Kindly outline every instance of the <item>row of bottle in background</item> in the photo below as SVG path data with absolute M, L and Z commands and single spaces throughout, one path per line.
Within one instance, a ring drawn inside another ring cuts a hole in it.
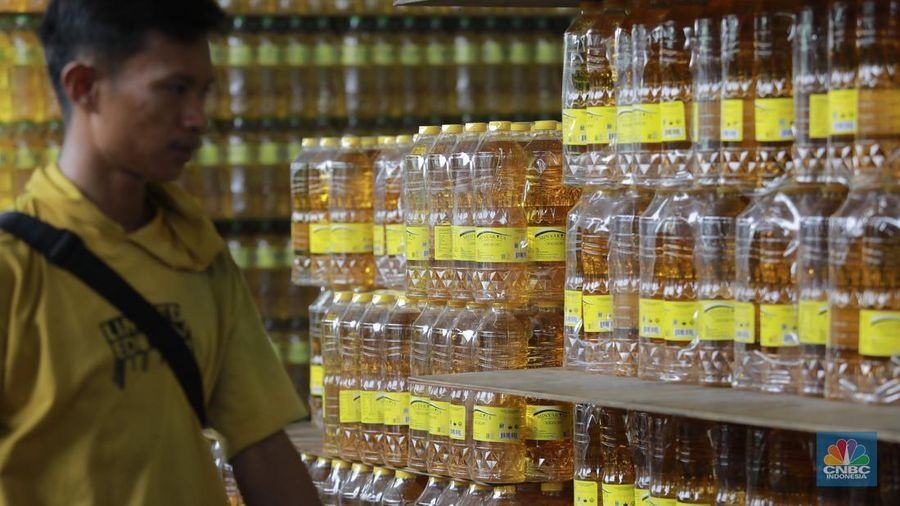
M 401 133 L 422 124 L 462 118 L 467 121 L 499 115 L 527 119 L 557 114 L 562 56 L 560 37 L 566 18 L 470 18 L 414 17 L 284 18 L 233 17 L 230 32 L 212 41 L 211 50 L 219 87 L 210 104 L 210 117 L 226 122 L 237 116 L 250 119 L 269 118 L 301 118 L 298 134 L 369 133 L 373 131 Z
M 0 208 L 10 208 L 14 198 L 22 192 L 35 169 L 56 162 L 62 146 L 63 125 L 59 120 L 41 124 L 23 121 L 15 123 L 0 123 Z
M 36 32 L 40 22 L 39 18 L 26 15 L 9 16 L 0 14 L 0 123 L 28 122 L 39 123 L 61 119 L 58 103 L 47 75 L 43 50 Z
M 900 2 L 892 0 L 773 2 L 607 0 L 586 3 L 584 12 L 567 31 L 563 103 L 566 182 L 584 188 L 582 200 L 569 215 L 567 278 L 567 366 L 616 375 L 804 394 L 882 403 L 900 402 L 900 361 L 896 269 L 900 130 L 900 85 L 895 70 Z
M 231 14 L 254 15 L 416 15 L 481 16 L 494 15 L 501 16 L 510 14 L 508 8 L 459 7 L 410 7 L 394 8 L 392 0 L 219 0 L 219 5 Z M 553 8 L 530 8 L 528 14 L 534 16 L 546 15 L 550 16 L 568 13 L 569 9 Z M 41 0 L 17 0 L 39 4 Z

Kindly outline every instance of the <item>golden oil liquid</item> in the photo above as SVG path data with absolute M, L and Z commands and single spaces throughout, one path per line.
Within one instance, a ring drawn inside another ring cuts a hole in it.
M 449 442 L 448 471 L 451 477 L 458 479 L 470 479 L 469 469 L 474 442 L 473 437 L 473 426 L 474 392 L 466 389 L 452 389 L 450 393 L 451 425 L 451 433 Z M 452 358 L 451 373 L 472 372 L 478 370 L 474 352 L 475 334 L 479 322 L 485 310 L 483 306 L 470 301 L 452 324 Z M 462 430 L 457 426 L 463 424 Z
M 633 504 L 632 500 L 635 498 L 634 487 L 636 477 L 632 453 L 627 436 L 627 419 L 625 411 L 611 408 L 600 408 L 600 438 L 599 442 L 603 465 L 600 480 L 604 498 L 628 499 L 626 504 Z
M 715 428 L 713 423 L 701 420 L 682 419 L 678 425 L 676 442 L 677 478 L 675 482 L 675 490 L 676 498 L 679 503 L 692 504 L 714 504 L 716 497 L 716 479 L 714 473 L 715 454 L 712 444 L 711 431 Z
M 834 99 L 842 95 L 851 94 L 858 87 L 859 50 L 857 46 L 857 2 L 844 0 L 830 3 L 828 7 L 828 32 L 827 36 L 828 52 L 827 60 L 828 70 L 827 90 L 829 107 Z M 827 161 L 833 173 L 842 175 L 848 180 L 853 173 L 854 138 L 858 129 L 858 119 L 854 122 L 851 117 L 843 118 L 845 122 L 834 129 L 833 122 L 829 122 L 827 153 Z
M 896 2 L 865 2 L 857 4 L 856 46 L 858 50 L 858 130 L 855 138 L 851 192 L 846 202 L 831 218 L 829 248 L 831 332 L 827 347 L 826 397 L 849 399 L 865 402 L 895 404 L 900 398 L 900 368 L 897 361 L 898 348 L 885 343 L 879 344 L 879 338 L 896 335 L 898 303 L 889 295 L 897 290 L 897 260 L 893 253 L 898 247 L 896 211 L 900 190 L 897 184 L 900 165 L 897 161 L 900 148 L 900 116 L 885 112 L 885 103 L 896 102 L 897 84 L 888 78 L 885 69 L 894 64 L 887 49 L 898 37 L 896 24 L 891 20 L 897 8 Z
M 562 145 L 559 133 L 555 131 L 555 122 L 539 122 L 535 127 L 535 133 L 524 147 L 527 165 L 525 198 L 526 218 L 529 229 L 529 280 L 528 287 L 530 300 L 560 300 L 563 296 L 565 281 L 565 238 L 567 214 L 580 197 L 581 190 L 563 186 Z
M 387 488 L 382 497 L 382 506 L 413 506 L 416 500 L 423 491 L 425 483 L 424 477 L 415 475 L 402 471 L 396 471 L 394 479 Z
M 448 465 L 450 438 L 449 434 L 450 426 L 450 415 L 451 389 L 446 387 L 439 387 L 431 386 L 429 390 L 429 400 L 433 407 L 428 436 L 426 440 L 426 467 L 429 473 L 449 476 Z M 449 374 L 453 372 L 453 348 L 452 344 L 454 325 L 459 315 L 466 307 L 458 301 L 451 301 L 436 319 L 430 330 L 431 340 L 431 351 L 430 356 L 431 374 Z
M 312 20 L 296 17 L 289 17 L 287 31 L 282 40 L 285 63 L 284 68 L 287 92 L 287 104 L 283 114 L 293 118 L 300 118 L 303 124 L 314 125 L 315 121 L 315 74 L 307 70 L 312 58 L 312 49 L 314 45 L 314 40 L 310 29 Z
M 324 377 L 322 331 L 322 320 L 333 300 L 333 292 L 323 288 L 318 296 L 308 309 L 310 329 L 309 333 L 310 345 L 310 393 L 309 402 L 312 422 L 318 427 L 323 427 L 323 411 L 324 391 L 322 382 Z
M 285 35 L 282 24 L 276 22 L 276 18 L 271 16 L 260 17 L 259 34 L 257 41 L 257 59 L 256 57 L 259 85 L 259 112 L 261 118 L 274 118 L 285 119 L 289 99 L 287 76 L 285 65 L 284 42 Z
M 329 221 L 331 225 L 331 270 L 329 278 L 330 285 L 334 287 L 356 287 L 371 288 L 374 284 L 374 257 L 372 253 L 373 193 L 374 176 L 371 160 L 359 146 L 359 138 L 345 137 L 342 141 L 342 147 L 329 165 L 331 169 L 331 177 L 329 207 Z M 337 231 L 347 226 L 358 227 L 358 230 L 353 229 L 347 234 L 338 235 Z M 341 244 L 341 236 L 349 239 L 353 237 L 359 244 Z
M 601 426 L 600 407 L 590 404 L 576 404 L 574 416 L 573 455 L 575 495 L 577 503 L 580 485 L 590 489 L 592 485 L 599 491 L 601 487 L 600 483 L 602 478 L 604 462 L 604 455 L 600 444 L 601 438 Z
M 764 496 L 772 504 L 813 504 L 816 499 L 816 485 L 815 442 L 812 434 L 784 430 L 770 429 L 767 434 L 766 443 L 766 481 L 763 486 Z M 753 490 L 748 489 L 748 496 L 755 495 Z
M 428 195 L 425 174 L 428 154 L 433 146 L 439 131 L 439 127 L 423 127 L 418 138 L 403 162 L 402 177 L 404 215 L 406 227 L 406 290 L 410 296 L 425 297 L 430 274 L 431 250 L 430 240 Z
M 391 310 L 384 322 L 383 339 L 380 345 L 379 354 L 382 360 L 381 395 L 392 400 L 383 399 L 382 403 L 395 402 L 405 415 L 396 423 L 390 423 L 386 418 L 383 431 L 381 456 L 386 465 L 402 468 L 407 466 L 410 404 L 409 399 L 410 388 L 409 384 L 410 368 L 410 345 L 414 331 L 413 325 L 420 312 L 418 301 L 402 294 L 397 297 L 397 303 Z
M 453 236 L 452 227 L 453 193 L 454 189 L 450 161 L 463 129 L 463 125 L 443 125 L 442 132 L 437 138 L 425 161 L 425 180 L 428 202 L 428 221 L 431 237 L 431 250 L 430 255 L 433 260 L 430 265 L 430 274 L 426 287 L 429 298 L 449 299 L 453 281 Z
M 452 229 L 453 259 L 451 271 L 450 294 L 453 299 L 467 302 L 473 300 L 474 281 L 472 277 L 475 258 L 474 195 L 472 172 L 472 161 L 482 141 L 488 125 L 484 123 L 467 123 L 465 127 L 465 131 L 450 156 L 450 176 L 452 184 L 452 214 L 451 219 Z
M 525 405 L 524 398 L 512 395 L 487 392 L 477 392 L 474 399 L 473 418 L 473 443 L 469 469 L 471 479 L 489 482 L 516 482 L 524 480 L 525 460 L 524 430 L 525 424 Z M 514 306 L 494 303 L 482 317 L 475 332 L 474 343 L 474 361 L 479 371 L 518 369 L 524 368 L 527 361 L 527 347 L 530 328 L 527 318 L 517 311 Z M 491 416 L 496 408 L 506 408 L 507 426 L 495 426 L 489 421 L 501 417 Z M 485 432 L 480 435 L 477 418 L 485 419 Z
M 676 484 L 679 478 L 680 470 L 677 465 L 676 451 L 677 447 L 676 436 L 680 420 L 672 416 L 651 414 L 649 418 L 649 441 L 650 501 L 655 502 L 659 500 L 672 500 L 676 498 Z
M 226 104 L 229 109 L 224 116 L 228 118 L 241 117 L 252 119 L 259 119 L 260 75 L 258 68 L 257 56 L 258 37 L 253 33 L 256 29 L 255 20 L 239 16 L 232 19 L 231 30 L 225 40 L 226 48 L 226 84 L 228 91 L 229 99 Z
M 341 318 L 348 307 L 353 296 L 352 292 L 335 291 L 332 301 L 321 320 L 322 336 L 322 351 L 324 374 L 323 384 L 324 394 L 323 401 L 324 423 L 324 452 L 329 455 L 338 455 L 338 441 L 340 430 L 340 422 L 339 399 L 341 372 L 341 345 L 339 331 Z
M 378 465 L 383 463 L 381 450 L 383 446 L 384 410 L 382 387 L 384 360 L 382 356 L 385 321 L 396 301 L 394 294 L 385 290 L 374 291 L 372 302 L 359 320 L 360 356 L 359 363 L 361 406 L 361 420 L 360 431 L 361 437 L 360 460 L 367 464 Z
M 335 138 L 324 138 L 320 143 L 323 149 L 310 161 L 309 192 L 310 253 L 310 273 L 311 283 L 316 286 L 326 286 L 329 281 L 331 267 L 330 246 L 329 200 L 331 192 L 331 176 L 330 161 L 335 156 L 340 141 Z
M 381 234 L 382 251 L 376 251 L 375 260 L 376 264 L 375 285 L 393 289 L 402 289 L 405 284 L 406 269 L 405 264 L 405 227 L 403 219 L 402 188 L 402 162 L 411 147 L 405 138 L 398 138 L 399 143 L 384 146 L 373 164 L 376 175 L 374 193 L 374 234 Z M 376 237 L 375 244 L 379 243 Z
M 414 330 L 410 351 L 410 376 L 430 375 L 432 370 L 432 328 L 447 308 L 446 301 L 431 299 L 423 306 L 420 314 L 413 324 Z M 431 424 L 430 419 L 421 428 L 411 425 L 409 433 L 409 454 L 408 467 L 423 472 L 427 471 L 427 442 Z M 419 399 L 412 399 L 413 404 L 417 401 L 426 403 L 428 407 L 426 418 L 433 412 L 432 403 L 429 399 L 429 387 L 413 381 L 410 386 L 410 395 Z
M 715 504 L 734 506 L 744 505 L 746 493 L 748 464 L 746 457 L 746 451 L 750 444 L 747 435 L 747 428 L 743 426 L 723 423 L 719 423 L 714 429 L 712 434 L 713 438 L 716 486 Z
M 309 138 L 303 140 L 303 148 L 291 164 L 291 229 L 293 256 L 292 261 L 292 281 L 296 284 L 310 284 L 309 223 L 309 196 L 308 185 L 310 173 L 310 162 L 318 152 L 318 139 Z
M 360 366 L 361 344 L 359 329 L 360 319 L 365 312 L 372 299 L 372 293 L 356 293 L 345 311 L 338 321 L 338 337 L 340 344 L 340 378 L 339 382 L 340 428 L 338 441 L 341 458 L 350 461 L 359 461 L 361 441 L 360 422 Z M 350 405 L 354 406 L 349 414 L 343 408 Z

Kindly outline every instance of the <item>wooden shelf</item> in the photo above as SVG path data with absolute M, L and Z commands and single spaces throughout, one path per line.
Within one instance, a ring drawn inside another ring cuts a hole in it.
M 630 409 L 723 422 L 810 432 L 875 431 L 879 440 L 900 444 L 900 406 L 881 406 L 856 404 L 795 396 L 646 381 L 637 379 L 593 374 L 556 368 L 485 372 L 416 377 L 412 380 L 428 385 L 456 388 L 466 388 L 577 403 L 591 403 L 613 408 Z
M 471 7 L 519 7 L 542 8 L 578 7 L 580 1 L 576 0 L 395 0 L 394 5 L 399 7 L 406 6 L 410 7 L 419 6 L 448 6 Z

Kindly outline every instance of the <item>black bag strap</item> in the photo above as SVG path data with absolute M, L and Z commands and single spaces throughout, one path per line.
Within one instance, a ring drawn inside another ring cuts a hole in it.
M 171 323 L 156 310 L 153 305 L 149 302 L 107 264 L 86 248 L 81 238 L 71 231 L 54 227 L 32 216 L 17 212 L 0 213 L 0 228 L 18 238 L 43 255 L 50 263 L 70 272 L 115 307 L 144 333 L 150 345 L 158 350 L 175 375 L 202 426 L 206 427 L 206 415 L 201 372 L 195 358 L 185 341 L 177 332 Z

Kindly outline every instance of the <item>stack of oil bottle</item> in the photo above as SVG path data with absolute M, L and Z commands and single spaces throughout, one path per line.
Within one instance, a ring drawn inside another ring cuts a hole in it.
M 394 15 L 399 13 L 392 0 L 218 0 L 219 5 L 229 13 L 237 15 L 303 15 L 318 14 L 331 16 L 350 15 Z M 509 14 L 509 9 L 494 7 L 436 7 L 404 6 L 399 14 L 459 16 L 481 16 L 494 15 L 503 16 Z M 542 8 L 528 8 L 529 15 L 540 16 L 556 16 L 569 13 L 571 9 L 548 7 Z M 11 0 L 26 3 L 40 3 L 46 0 Z

